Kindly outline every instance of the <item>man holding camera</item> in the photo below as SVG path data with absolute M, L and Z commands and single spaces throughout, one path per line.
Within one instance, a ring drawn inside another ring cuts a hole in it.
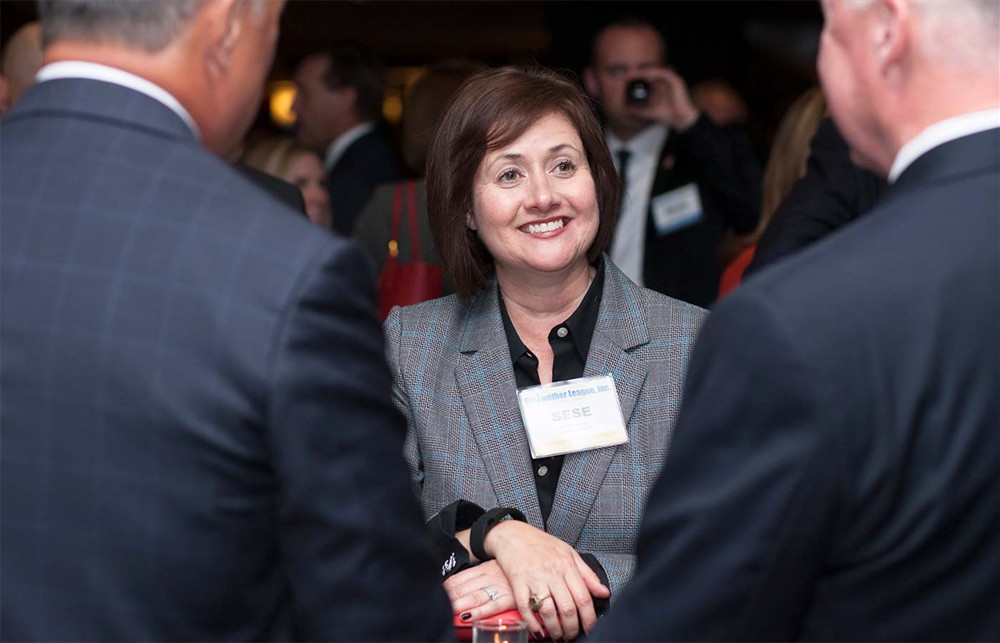
M 665 66 L 666 44 L 661 34 L 648 22 L 628 17 L 605 26 L 594 39 L 591 64 L 583 74 L 588 92 L 601 102 L 606 120 L 608 144 L 624 182 L 622 206 L 611 250 L 612 259 L 638 284 L 706 308 L 715 300 L 722 268 L 717 253 L 728 229 L 739 235 L 753 231 L 759 218 L 761 171 L 750 142 L 737 133 L 721 130 L 694 107 L 683 78 Z

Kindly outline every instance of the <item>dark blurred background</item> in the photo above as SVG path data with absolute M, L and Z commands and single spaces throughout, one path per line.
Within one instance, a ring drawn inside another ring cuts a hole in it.
M 378 55 L 386 66 L 388 119 L 399 118 L 393 102 L 422 65 L 453 57 L 473 57 L 493 65 L 535 62 L 579 74 L 588 61 L 591 37 L 601 25 L 624 14 L 646 18 L 658 26 L 667 37 L 670 61 L 690 85 L 712 78 L 725 79 L 740 92 L 751 110 L 753 137 L 765 146 L 786 107 L 815 80 L 814 63 L 822 21 L 819 3 L 812 0 L 785 0 L 614 2 L 478 0 L 462 1 L 422 0 L 392 1 L 358 0 L 290 0 L 282 17 L 282 31 L 272 77 L 274 89 L 290 78 L 299 59 L 333 42 L 354 41 Z M 37 17 L 34 0 L 0 0 L 0 43 L 5 41 L 19 26 Z M 257 128 L 274 127 L 264 104 Z

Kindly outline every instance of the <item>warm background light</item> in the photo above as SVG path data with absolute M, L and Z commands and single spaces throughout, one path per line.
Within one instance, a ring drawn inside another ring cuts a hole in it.
M 424 72 L 425 68 L 418 66 L 395 66 L 384 69 L 384 93 L 382 111 L 387 122 L 393 125 L 399 125 L 403 111 L 403 100 L 408 87 Z
M 424 67 L 391 67 L 385 70 L 385 85 L 382 109 L 383 115 L 387 122 L 394 126 L 400 123 L 403 110 L 403 98 L 408 86 L 424 71 Z M 274 81 L 269 84 L 269 109 L 272 122 L 280 128 L 287 128 L 295 124 L 295 115 L 291 112 L 291 107 L 294 101 L 296 90 L 294 81 Z
M 270 84 L 269 93 L 269 108 L 272 121 L 278 126 L 283 128 L 291 126 L 295 121 L 295 117 L 291 109 L 295 96 L 295 84 L 291 81 L 278 81 Z

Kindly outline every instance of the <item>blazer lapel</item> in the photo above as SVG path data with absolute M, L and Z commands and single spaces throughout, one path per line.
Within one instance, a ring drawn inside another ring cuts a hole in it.
M 654 178 L 650 193 L 650 203 L 653 198 L 678 187 L 683 184 L 682 178 L 672 168 L 676 164 L 677 146 L 677 134 L 670 130 L 664 143 L 657 161 L 658 165 L 654 173 Z M 651 216 L 651 205 L 647 213 Z
M 539 528 L 543 527 L 530 460 L 530 451 L 515 392 L 516 386 L 510 354 L 500 314 L 496 284 L 477 296 L 470 308 L 455 370 L 457 384 L 471 429 L 500 506 L 515 507 L 523 511 L 531 524 Z
M 649 341 L 643 304 L 639 299 L 639 291 L 606 256 L 606 273 L 603 299 L 601 303 L 585 370 L 585 377 L 612 374 L 618 395 L 623 419 L 628 428 L 639 395 L 645 382 L 648 367 L 629 351 Z M 608 468 L 621 445 L 569 454 L 565 457 L 548 523 L 548 531 L 571 544 L 577 542 L 599 492 Z

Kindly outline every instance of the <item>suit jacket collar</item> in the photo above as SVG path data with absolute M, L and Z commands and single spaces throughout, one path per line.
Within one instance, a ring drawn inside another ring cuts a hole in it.
M 527 437 L 514 392 L 516 384 L 500 315 L 496 286 L 477 294 L 469 306 L 455 371 L 457 383 L 471 427 L 500 505 L 522 508 L 531 524 L 543 528 L 534 480 Z M 613 374 L 623 417 L 627 426 L 646 376 L 646 365 L 633 355 L 632 349 L 650 341 L 640 290 L 606 257 L 604 292 L 585 370 L 585 376 Z M 548 523 L 548 531 L 570 543 L 577 542 L 618 446 L 566 455 Z
M 375 128 L 374 124 L 366 121 L 355 126 L 342 134 L 333 141 L 329 145 L 324 156 L 323 164 L 325 169 L 329 171 L 333 169 L 351 146 L 360 139 L 374 132 Z
M 21 118 L 63 116 L 116 124 L 141 130 L 153 135 L 198 143 L 196 137 L 180 117 L 164 104 L 140 92 L 120 85 L 96 80 L 76 78 L 61 78 L 38 83 L 28 91 L 7 118 L 12 120 Z
M 890 188 L 889 194 L 893 194 L 930 181 L 938 181 L 992 168 L 995 172 L 1000 164 L 1000 128 L 995 128 L 948 141 L 928 151 L 913 161 Z

